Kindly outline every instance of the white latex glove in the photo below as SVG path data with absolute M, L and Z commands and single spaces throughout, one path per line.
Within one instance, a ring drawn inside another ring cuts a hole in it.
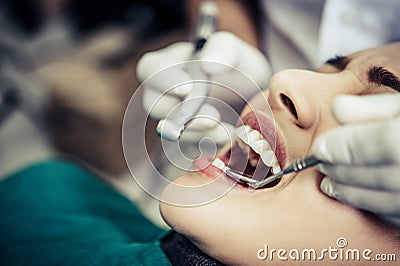
M 362 96 L 338 96 L 333 102 L 333 114 L 339 122 L 344 123 L 343 127 L 334 129 L 324 134 L 317 139 L 313 147 L 313 153 L 319 158 L 327 162 L 333 163 L 333 165 L 324 164 L 319 166 L 319 170 L 328 176 L 321 182 L 321 189 L 329 196 L 360 209 L 371 211 L 383 219 L 395 225 L 400 227 L 400 140 L 399 136 L 400 128 L 400 94 L 388 94 L 386 95 Z
M 201 65 L 202 70 L 208 75 L 211 81 L 221 83 L 248 99 L 258 91 L 257 86 L 263 88 L 267 86 L 271 74 L 271 70 L 267 60 L 259 50 L 243 41 L 231 33 L 225 32 L 215 32 L 207 41 L 200 54 L 198 59 L 202 60 Z M 192 84 L 190 82 L 170 90 L 174 86 L 181 83 L 190 81 L 191 77 L 181 66 L 169 67 L 192 59 L 193 44 L 189 42 L 177 42 L 163 49 L 145 54 L 139 61 L 137 67 L 137 76 L 140 81 L 144 81 L 143 98 L 143 106 L 152 118 L 159 120 L 165 118 L 172 109 L 182 101 L 192 88 Z M 233 130 L 233 127 L 220 124 L 221 115 L 217 109 L 209 104 L 205 104 L 197 114 L 213 118 L 196 119 L 190 123 L 182 136 L 181 141 L 195 142 L 206 136 L 210 137 L 219 144 L 225 143 L 229 137 L 227 130 Z M 215 97 L 234 107 L 239 103 L 238 96 L 218 86 L 211 86 L 210 97 Z M 218 62 L 222 64 L 211 63 L 209 62 Z

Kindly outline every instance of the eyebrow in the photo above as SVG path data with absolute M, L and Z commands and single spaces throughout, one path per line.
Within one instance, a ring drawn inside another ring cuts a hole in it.
M 344 70 L 348 64 L 349 63 L 349 59 L 347 57 L 339 55 L 336 55 L 336 56 L 332 58 L 327 60 L 325 63 L 331 65 L 340 70 Z
M 378 85 L 382 85 L 390 87 L 396 91 L 400 92 L 400 78 L 388 70 L 381 66 L 372 66 L 367 73 L 369 83 L 374 83 Z M 331 65 L 340 70 L 344 70 L 350 61 L 348 57 L 338 55 L 326 61 L 325 63 Z
M 400 78 L 388 70 L 381 66 L 374 66 L 369 69 L 368 74 L 368 79 L 369 81 L 378 85 L 382 85 L 390 87 L 399 92 L 400 92 Z

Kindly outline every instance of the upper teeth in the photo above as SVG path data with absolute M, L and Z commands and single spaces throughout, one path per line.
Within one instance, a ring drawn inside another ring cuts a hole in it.
M 253 151 L 259 155 L 262 160 L 266 165 L 271 167 L 274 174 L 280 172 L 281 170 L 279 163 L 273 150 L 271 146 L 262 136 L 257 130 L 251 128 L 247 125 L 239 127 L 235 130 L 235 134 L 239 137 L 239 144 L 241 140 L 246 144 L 251 147 Z M 241 147 L 244 145 L 240 144 L 238 145 Z

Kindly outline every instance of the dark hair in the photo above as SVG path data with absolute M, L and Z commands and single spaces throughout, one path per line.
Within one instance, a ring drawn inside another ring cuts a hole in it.
M 158 34 L 183 26 L 185 19 L 185 0 L 121 0 L 117 1 L 99 0 L 65 0 L 63 12 L 75 30 L 77 34 L 84 34 L 110 24 L 128 27 L 133 27 L 142 29 L 143 34 L 147 37 Z M 0 5 L 7 18 L 23 32 L 28 35 L 34 35 L 43 23 L 44 11 L 38 0 L 2 0 Z

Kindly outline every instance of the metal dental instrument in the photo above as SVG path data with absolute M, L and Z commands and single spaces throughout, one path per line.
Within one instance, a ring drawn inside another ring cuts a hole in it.
M 238 182 L 242 183 L 243 184 L 247 184 L 252 183 L 259 182 L 258 180 L 254 179 L 253 180 L 251 176 L 248 176 L 238 171 L 232 169 L 228 166 L 226 166 L 224 162 L 220 159 L 216 157 L 212 163 L 213 165 L 221 170 L 231 178 Z
M 284 175 L 294 172 L 299 172 L 308 168 L 316 165 L 322 162 L 321 160 L 317 159 L 313 154 L 304 158 L 299 159 L 295 161 L 286 168 L 279 172 L 271 176 L 264 179 L 265 180 L 260 180 L 252 179 L 251 177 L 231 169 L 227 166 L 222 170 L 230 177 L 236 181 L 249 186 L 251 188 L 256 189 L 265 186 L 270 183 L 280 178 Z
M 170 115 L 165 119 L 159 121 L 156 130 L 158 135 L 162 138 L 171 141 L 177 141 L 180 137 L 186 126 L 193 118 L 195 114 L 199 111 L 201 107 L 204 103 L 207 97 L 209 89 L 209 84 L 206 82 L 208 79 L 207 75 L 202 71 L 199 63 L 190 63 L 186 69 L 193 79 L 200 82 L 194 82 L 192 91 L 188 94 L 180 105 L 178 110 Z M 216 30 L 216 21 L 217 9 L 216 4 L 212 1 L 203 1 L 199 9 L 199 14 L 194 31 L 194 49 L 192 59 L 196 60 L 208 37 Z

